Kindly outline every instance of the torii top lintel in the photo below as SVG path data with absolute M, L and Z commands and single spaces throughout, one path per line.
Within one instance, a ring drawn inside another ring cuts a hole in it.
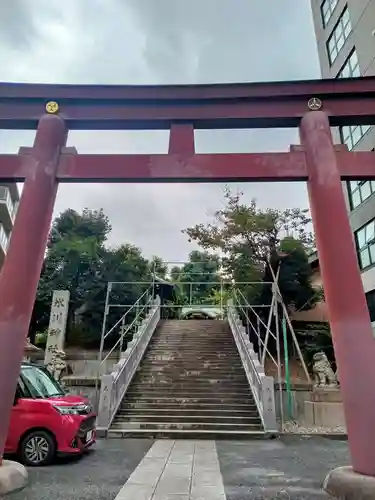
M 64 85 L 0 83 L 0 129 L 35 129 L 39 118 L 45 111 L 45 103 L 52 100 L 58 102 L 60 115 L 66 120 L 69 129 L 97 130 L 104 129 L 169 129 L 173 123 L 189 123 L 197 129 L 261 128 L 296 127 L 307 110 L 307 102 L 314 96 L 321 100 L 333 126 L 361 124 L 375 125 L 375 77 L 364 77 L 353 79 L 315 80 L 301 81 L 228 84 L 156 86 Z

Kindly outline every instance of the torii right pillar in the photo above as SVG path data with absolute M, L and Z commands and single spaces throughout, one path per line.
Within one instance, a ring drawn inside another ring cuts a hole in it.
M 303 117 L 300 127 L 301 143 L 305 151 L 308 171 L 308 191 L 319 259 L 341 388 L 348 435 L 348 440 L 352 463 L 352 467 L 341 467 L 329 473 L 325 481 L 324 486 L 327 492 L 336 498 L 349 499 L 375 498 L 375 342 L 360 274 L 353 236 L 348 217 L 340 176 L 339 167 L 327 114 L 322 111 L 310 111 Z

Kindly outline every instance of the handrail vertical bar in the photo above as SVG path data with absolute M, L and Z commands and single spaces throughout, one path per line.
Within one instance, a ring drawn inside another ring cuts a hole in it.
M 280 418 L 280 425 L 282 431 L 284 424 L 283 395 L 283 388 L 281 366 L 281 360 L 280 337 L 279 313 L 278 304 L 276 300 L 274 307 L 273 313 L 275 317 L 276 336 L 277 338 L 276 344 L 277 352 L 277 366 L 278 386 L 279 396 Z
M 95 382 L 95 400 L 98 401 L 98 389 L 99 379 L 102 374 L 99 372 L 101 371 L 102 357 L 104 347 L 105 333 L 107 321 L 108 310 L 109 298 L 112 287 L 112 283 L 108 282 L 107 286 L 105 304 L 102 326 L 100 346 L 98 358 L 98 364 L 96 377 Z

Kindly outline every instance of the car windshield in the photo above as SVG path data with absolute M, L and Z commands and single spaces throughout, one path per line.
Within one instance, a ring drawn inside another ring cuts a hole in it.
M 66 395 L 58 382 L 45 370 L 39 367 L 27 365 L 29 366 L 22 366 L 21 370 L 21 374 L 25 384 L 32 398 L 47 398 L 55 396 L 61 396 Z

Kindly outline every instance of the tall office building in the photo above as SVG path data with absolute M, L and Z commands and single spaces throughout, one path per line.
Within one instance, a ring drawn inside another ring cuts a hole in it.
M 323 78 L 355 78 L 361 76 L 375 75 L 375 0 L 311 0 L 314 23 L 322 75 Z M 343 184 L 351 225 L 354 235 L 363 282 L 372 321 L 375 327 L 375 181 L 352 181 Z M 363 126 L 359 125 L 342 127 L 333 133 L 338 135 L 338 140 L 347 145 L 350 150 L 374 150 L 375 144 L 375 127 Z
M 0 273 L 1 271 L 1 267 L 4 261 L 8 247 L 11 233 L 17 210 L 19 201 L 19 192 L 16 184 L 3 185 L 0 185 Z

